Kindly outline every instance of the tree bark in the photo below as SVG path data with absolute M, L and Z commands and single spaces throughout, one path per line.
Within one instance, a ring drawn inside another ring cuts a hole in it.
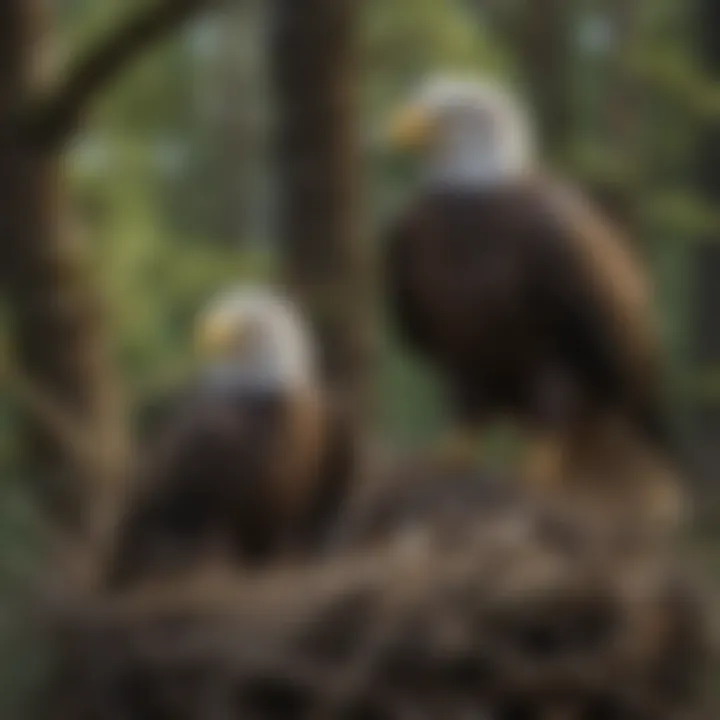
M 6 0 L 0 4 L 0 279 L 9 309 L 16 362 L 31 385 L 34 398 L 45 394 L 53 411 L 54 429 L 35 414 L 26 420 L 27 471 L 50 525 L 65 535 L 92 541 L 107 522 L 108 500 L 120 475 L 125 449 L 123 419 L 103 331 L 101 304 L 92 284 L 79 239 L 70 229 L 61 197 L 61 151 L 89 102 L 143 49 L 203 4 L 201 0 L 163 0 L 124 24 L 80 61 L 55 91 L 45 93 L 39 75 L 48 62 L 45 52 L 52 35 L 46 0 Z M 66 437 L 85 437 L 84 446 L 96 449 L 92 454 L 82 453 Z M 65 437 L 57 428 L 58 414 L 72 427 Z
M 695 312 L 696 360 L 703 371 L 712 370 L 720 366 L 720 325 L 717 309 L 720 298 L 720 248 L 717 235 L 704 238 L 697 251 L 695 275 L 696 279 Z M 696 453 L 699 477 L 711 487 L 720 464 L 720 449 L 717 444 L 720 433 L 720 405 L 716 399 L 711 400 L 700 398 L 696 415 L 695 431 Z M 710 206 L 720 203 L 720 121 L 715 118 L 709 120 L 701 135 L 698 150 L 698 185 L 703 200 Z M 720 36 L 717 31 L 720 23 L 720 4 L 712 0 L 697 0 L 697 45 L 707 77 L 720 81 Z
M 285 278 L 293 294 L 306 309 L 317 331 L 326 377 L 339 393 L 347 393 L 354 409 L 360 411 L 365 401 L 371 312 L 368 289 L 368 257 L 358 205 L 359 155 L 357 121 L 356 30 L 360 4 L 353 0 L 273 0 L 272 64 L 277 97 L 278 125 L 277 156 L 280 189 L 279 230 L 284 260 Z
M 39 1 L 4 2 L 0 11 L 0 43 L 4 51 L 0 81 L 0 122 L 3 128 L 0 137 L 0 212 L 2 227 L 3 279 L 11 317 L 17 363 L 40 391 L 49 395 L 66 411 L 67 419 L 88 421 L 87 428 L 98 428 L 109 389 L 98 320 L 98 303 L 82 279 L 82 258 L 71 237 L 63 234 L 59 193 L 60 165 L 58 155 L 34 144 L 27 138 L 21 112 L 36 89 L 35 78 L 36 53 L 46 42 L 47 17 Z M 78 475 L 77 456 L 44 429 L 33 425 L 26 449 L 33 457 L 28 467 L 49 513 L 64 526 L 78 526 L 81 508 L 78 482 L 70 480 Z

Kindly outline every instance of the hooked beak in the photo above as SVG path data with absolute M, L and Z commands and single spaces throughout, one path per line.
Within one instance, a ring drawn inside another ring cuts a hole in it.
M 232 354 L 236 355 L 245 349 L 249 336 L 248 327 L 238 323 L 237 318 L 232 319 L 221 316 L 211 316 L 203 320 L 198 326 L 196 336 L 196 346 L 199 352 L 203 357 L 214 360 L 223 357 L 227 357 Z
M 390 146 L 402 150 L 415 150 L 427 147 L 431 140 L 434 133 L 434 124 L 428 112 L 422 108 L 412 105 L 401 109 L 390 122 L 388 133 L 388 142 Z

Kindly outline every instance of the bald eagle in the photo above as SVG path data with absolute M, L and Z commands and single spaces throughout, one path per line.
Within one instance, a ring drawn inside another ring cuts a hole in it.
M 145 578 L 170 575 L 207 562 L 251 566 L 319 549 L 350 481 L 353 463 L 353 442 L 346 415 L 325 390 L 316 374 L 312 343 L 301 318 L 289 301 L 264 289 L 238 289 L 222 295 L 211 304 L 198 323 L 198 339 L 205 358 L 196 381 L 164 409 L 151 431 L 137 486 L 131 497 L 110 569 L 110 586 L 117 588 Z
M 437 367 L 448 380 L 458 417 L 469 426 L 497 414 L 510 415 L 535 428 L 550 428 L 564 435 L 607 413 L 626 420 L 639 439 L 665 454 L 672 446 L 662 399 L 659 338 L 649 283 L 630 243 L 574 187 L 543 172 L 536 161 L 530 119 L 510 92 L 494 82 L 434 77 L 399 112 L 390 131 L 395 145 L 418 152 L 423 170 L 418 192 L 391 228 L 387 240 L 387 287 L 398 328 L 409 346 Z

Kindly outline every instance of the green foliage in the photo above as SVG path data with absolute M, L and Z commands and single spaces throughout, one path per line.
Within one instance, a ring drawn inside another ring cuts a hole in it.
M 275 261 L 269 239 L 274 231 L 268 224 L 254 225 L 242 251 L 217 235 L 216 225 L 203 220 L 203 207 L 213 211 L 222 175 L 223 146 L 209 105 L 217 100 L 218 40 L 232 23 L 251 23 L 256 31 L 236 33 L 245 40 L 263 32 L 265 16 L 257 12 L 209 17 L 146 54 L 98 104 L 87 140 L 71 157 L 72 183 L 81 208 L 99 208 L 102 219 L 93 225 L 97 277 L 109 304 L 120 362 L 131 392 L 141 399 L 159 384 L 183 377 L 192 366 L 192 325 L 195 312 L 221 285 L 271 275 Z M 687 315 L 692 291 L 689 256 L 695 240 L 720 235 L 720 215 L 697 197 L 690 181 L 698 127 L 720 111 L 720 90 L 704 76 L 693 53 L 688 10 L 679 0 L 643 2 L 630 44 L 621 54 L 614 44 L 617 4 L 606 0 L 585 0 L 573 9 L 574 51 L 572 98 L 576 108 L 576 135 L 566 167 L 577 176 L 630 195 L 638 208 L 639 230 L 658 279 L 677 387 L 686 387 L 682 377 L 690 371 Z M 518 66 L 525 4 L 441 0 L 384 0 L 369 0 L 364 6 L 362 26 L 362 132 L 368 147 L 369 234 L 382 244 L 383 230 L 407 189 L 414 170 L 385 155 L 377 139 L 389 111 L 412 83 L 431 72 L 491 73 L 513 80 Z M 394 436 L 417 440 L 430 436 L 443 422 L 441 394 L 426 368 L 418 367 L 390 337 L 383 343 L 379 369 L 380 424 Z M 110 27 L 136 3 L 65 0 L 61 19 L 63 56 L 73 56 Z M 640 131 L 632 142 L 617 143 L 606 123 L 615 82 L 630 81 L 637 92 Z M 252 159 L 256 186 L 266 182 L 271 157 Z M 264 89 L 256 88 L 246 98 L 267 124 Z M 258 62 L 250 56 L 235 53 L 233 62 Z M 595 41 L 587 41 L 594 27 Z
M 416 0 L 410 13 L 404 0 L 372 0 L 366 5 L 365 26 L 364 66 L 366 77 L 376 84 L 383 83 L 394 89 L 406 89 L 408 84 L 429 73 L 440 71 L 477 73 L 501 71 L 506 62 L 499 47 L 486 33 L 475 17 L 457 0 Z
M 381 360 L 378 374 L 379 424 L 389 436 L 400 442 L 412 445 L 427 442 L 439 433 L 446 420 L 443 409 L 443 394 L 438 382 L 429 368 L 416 361 L 403 350 L 390 332 L 385 332 L 380 355 Z
M 272 278 L 277 261 L 272 246 L 272 217 L 248 225 L 246 236 L 229 243 L 208 218 L 225 177 L 227 137 L 218 133 L 215 100 L 237 91 L 267 129 L 271 124 L 266 77 L 258 71 L 257 86 L 248 90 L 215 83 L 218 67 L 214 63 L 213 28 L 263 41 L 265 17 L 261 8 L 256 14 L 210 16 L 147 52 L 96 105 L 86 133 L 68 153 L 67 182 L 79 229 L 89 235 L 95 281 L 105 297 L 116 354 L 132 405 L 140 406 L 186 378 L 194 365 L 192 338 L 195 313 L 215 292 L 232 283 Z M 720 238 L 720 213 L 699 198 L 693 178 L 697 132 L 720 119 L 720 86 L 705 75 L 694 50 L 688 3 L 678 0 L 628 0 L 643 11 L 627 51 L 618 51 L 612 36 L 588 50 L 586 34 L 588 25 L 612 30 L 619 0 L 582 0 L 572 4 L 574 16 L 571 97 L 575 112 L 575 135 L 566 168 L 575 175 L 619 188 L 638 204 L 638 231 L 657 281 L 671 359 L 674 394 L 686 402 L 720 400 L 720 371 L 712 368 L 697 373 L 691 358 L 691 318 L 694 284 L 691 269 L 695 241 Z M 514 82 L 522 51 L 524 7 L 544 0 L 368 0 L 363 5 L 361 61 L 361 130 L 367 151 L 368 234 L 380 245 L 388 218 L 400 202 L 414 170 L 382 154 L 377 140 L 390 107 L 421 77 L 434 72 L 492 73 Z M 432 372 L 405 353 L 388 327 L 382 340 L 377 377 L 378 423 L 388 438 L 418 445 L 434 438 L 446 423 L 442 391 Z M 0 404 L 0 589 L 16 588 L 37 550 L 35 522 L 15 470 L 15 410 L 7 397 Z M 147 0 L 57 0 L 59 56 L 64 66 Z M 0 717 L 16 717 L 15 699 L 41 670 L 9 618 L 17 616 L 5 591 L 0 618 Z M 635 90 L 630 98 L 638 107 L 639 131 L 620 142 L 609 123 L 614 84 L 627 81 Z M 271 157 L 261 149 L 247 156 L 253 204 L 264 192 L 272 208 Z M 517 441 L 501 432 L 494 443 L 499 452 Z M 250 33 L 241 33 L 236 22 L 251 23 Z
M 116 164 L 113 176 L 102 186 L 82 189 L 82 182 L 77 179 L 76 199 L 82 208 L 81 196 L 86 202 L 96 194 L 94 205 L 103 207 L 102 217 L 89 228 L 89 235 L 94 236 L 93 251 L 95 274 L 108 306 L 111 334 L 117 341 L 118 356 L 130 389 L 134 395 L 154 392 L 156 385 L 181 380 L 193 364 L 193 325 L 196 314 L 213 295 L 229 285 L 271 279 L 273 265 L 272 257 L 258 250 L 240 252 L 237 248 L 192 237 L 172 236 L 157 213 L 157 201 L 142 171 L 142 166 L 130 161 L 126 151 L 123 163 Z

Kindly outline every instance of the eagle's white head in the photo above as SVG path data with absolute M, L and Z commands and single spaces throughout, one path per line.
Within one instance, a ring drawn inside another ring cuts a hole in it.
M 197 344 L 204 361 L 204 380 L 217 389 L 289 392 L 314 386 L 316 378 L 314 349 L 310 334 L 299 311 L 291 301 L 268 289 L 259 287 L 242 287 L 224 292 L 214 299 L 200 316 L 197 325 Z
M 395 118 L 390 129 L 392 144 L 403 149 L 411 149 L 422 153 L 427 179 L 433 185 L 447 185 L 453 187 L 468 187 L 494 185 L 513 181 L 526 174 L 534 164 L 534 141 L 529 115 L 515 96 L 497 81 L 468 79 L 437 75 L 421 84 Z

